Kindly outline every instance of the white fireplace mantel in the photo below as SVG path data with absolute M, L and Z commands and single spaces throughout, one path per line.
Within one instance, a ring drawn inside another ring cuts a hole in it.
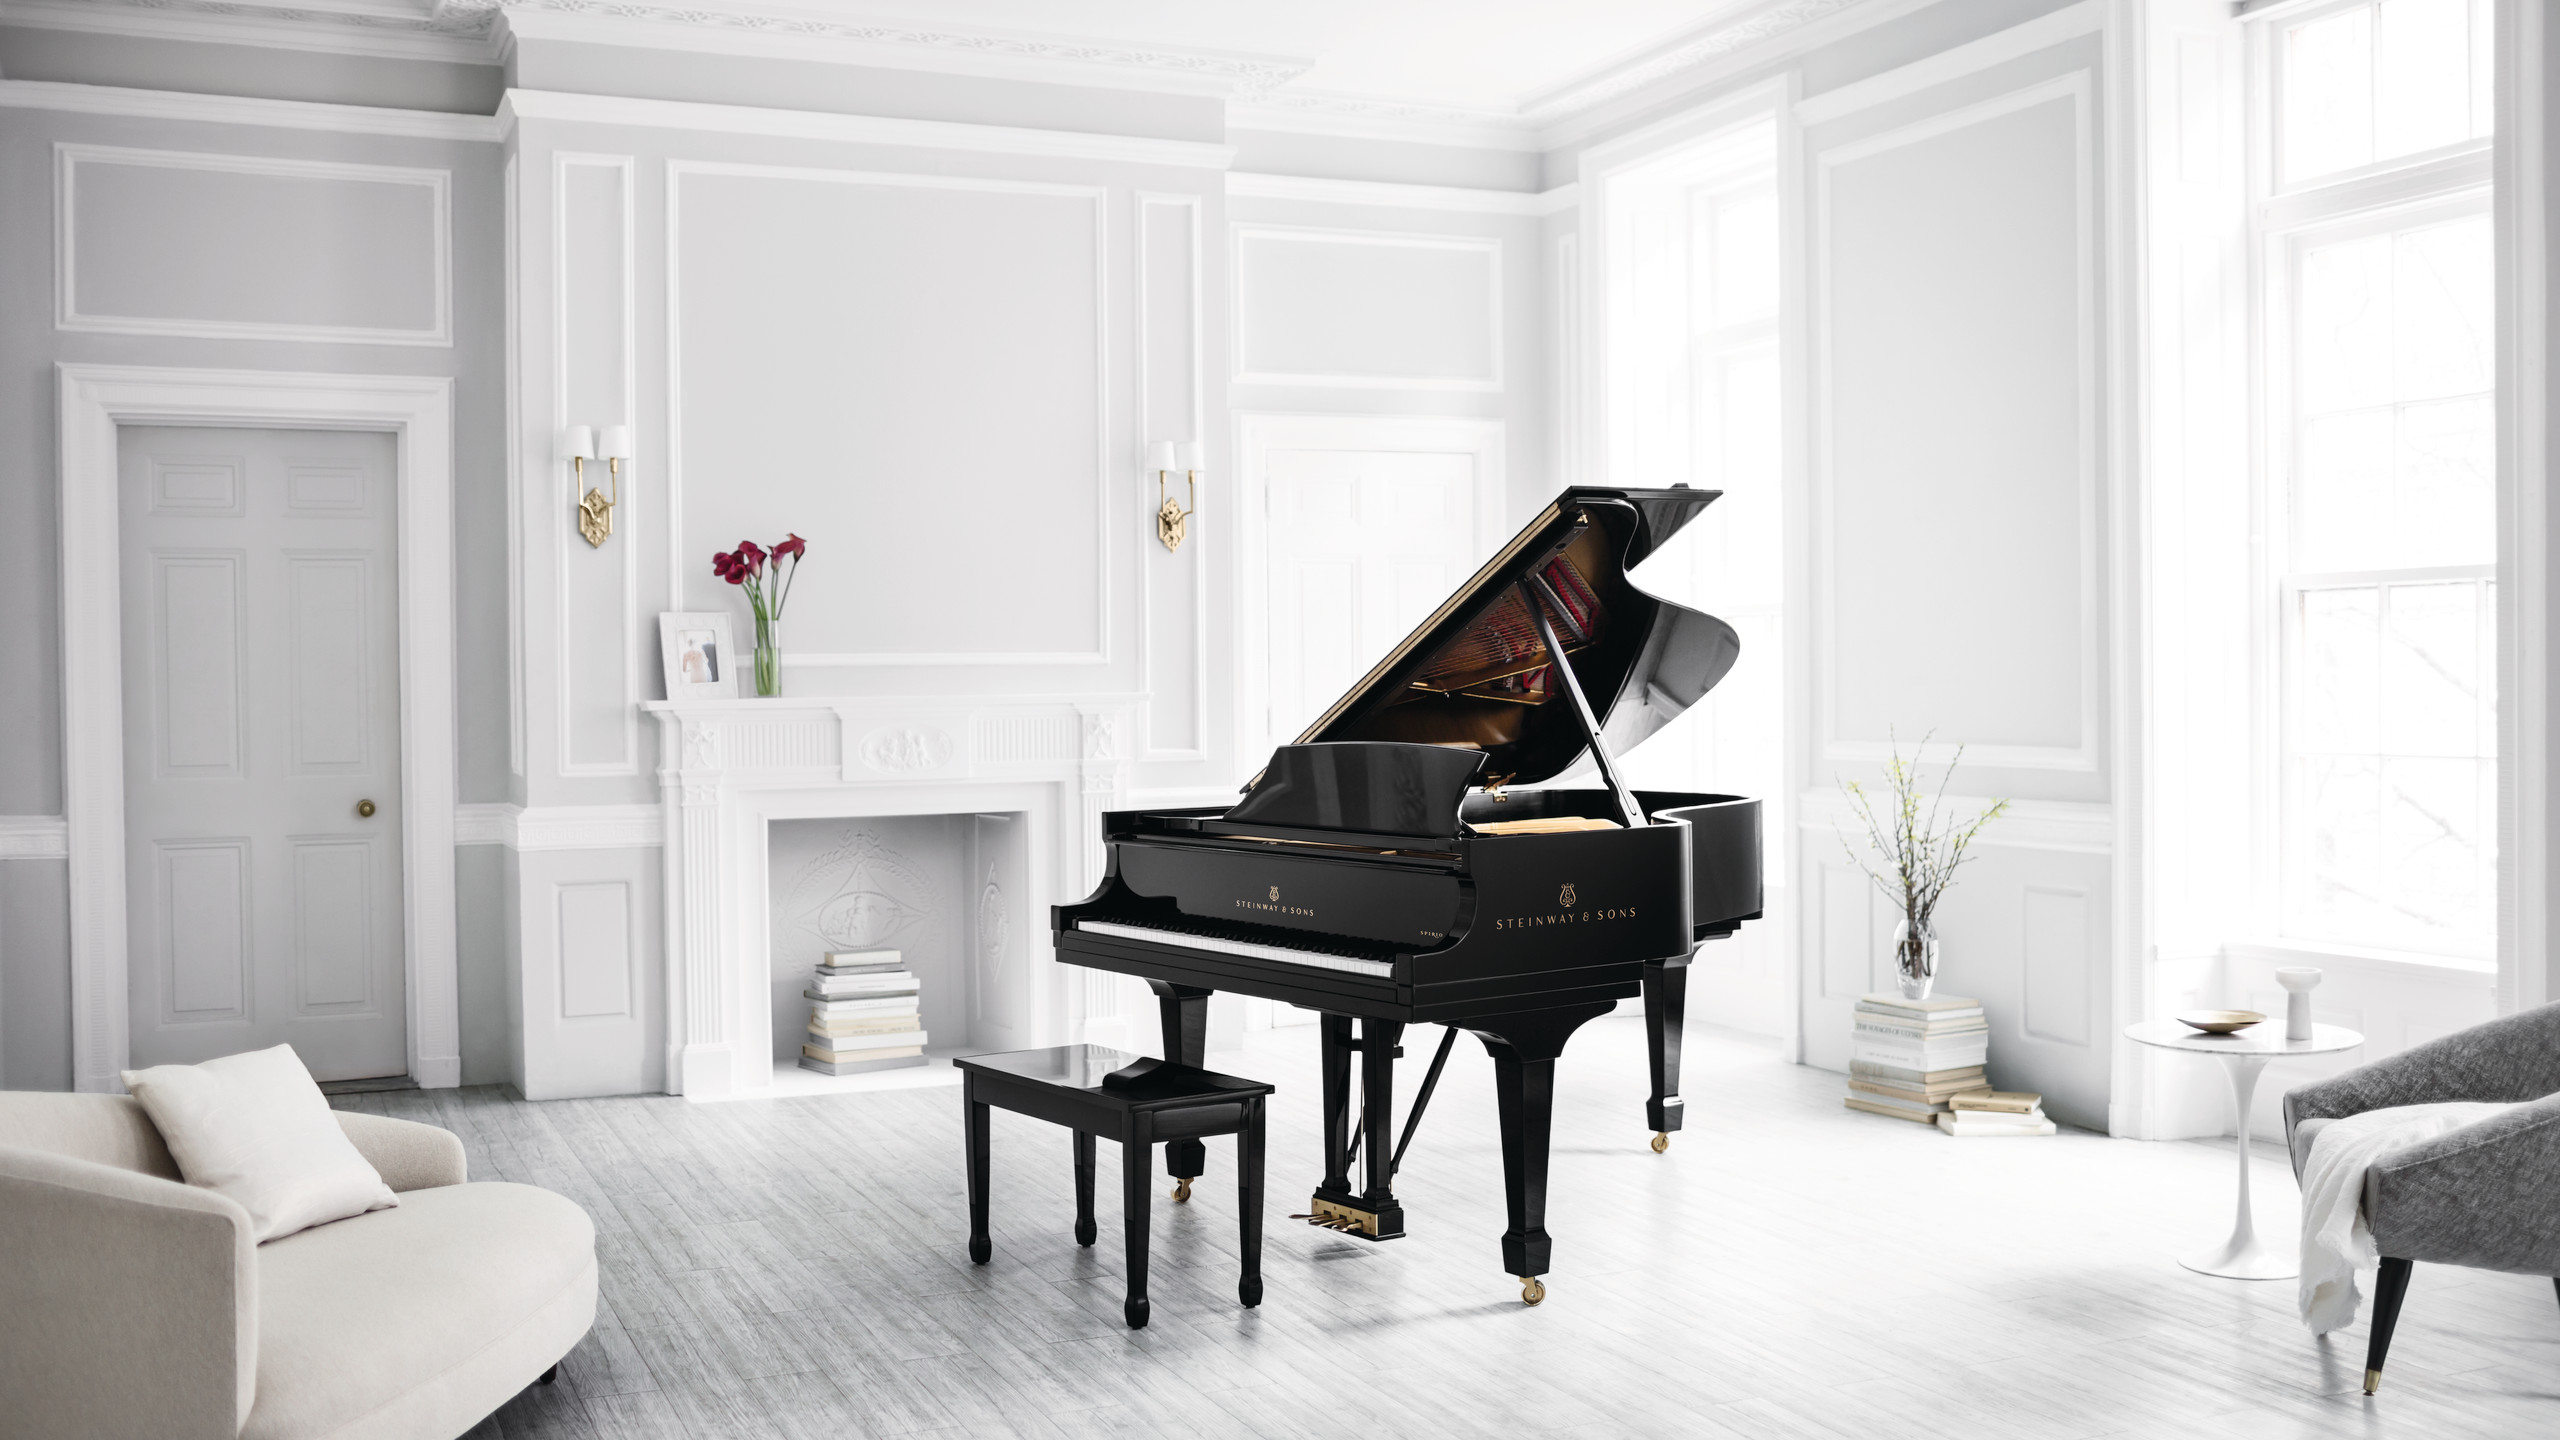
M 1124 802 L 1140 695 L 1063 699 L 745 699 L 643 703 L 658 722 L 664 845 L 668 1092 L 712 1099 L 769 1088 L 772 1082 L 766 834 L 777 819 L 1000 812 L 1023 814 L 1030 823 L 1029 914 L 1087 893 L 1103 869 L 1102 813 Z M 1064 984 L 1043 922 L 1031 925 L 1027 1044 L 1060 1043 L 1074 1034 L 1088 987 Z

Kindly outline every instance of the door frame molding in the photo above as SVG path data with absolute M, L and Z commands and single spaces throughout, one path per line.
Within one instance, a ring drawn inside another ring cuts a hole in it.
M 130 1056 L 126 903 L 118 427 L 127 423 L 389 432 L 397 462 L 406 1019 L 409 1073 L 424 1087 L 460 1084 L 454 834 L 456 795 L 453 581 L 453 381 L 445 378 L 57 364 L 65 785 L 72 971 L 73 1089 L 118 1094 Z
M 1488 555 L 1516 529 L 1507 478 L 1508 425 L 1500 419 L 1394 413 L 1238 411 L 1234 424 L 1238 577 L 1234 636 L 1238 702 L 1233 719 L 1238 757 L 1265 757 L 1288 738 L 1271 732 L 1269 722 L 1269 454 L 1275 449 L 1311 448 L 1472 454 L 1476 459 L 1476 553 Z

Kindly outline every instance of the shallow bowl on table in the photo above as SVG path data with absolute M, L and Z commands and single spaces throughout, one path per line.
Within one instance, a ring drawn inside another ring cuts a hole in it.
M 2174 1017 L 2181 1023 L 2208 1034 L 2230 1034 L 2263 1022 L 2267 1018 L 2263 1013 L 2244 1010 L 2202 1010 L 2182 1013 Z

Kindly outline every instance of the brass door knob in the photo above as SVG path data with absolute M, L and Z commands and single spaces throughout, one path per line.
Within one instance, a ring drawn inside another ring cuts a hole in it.
M 371 818 L 376 812 L 376 804 L 368 798 L 359 801 L 356 807 L 356 813 L 363 818 Z

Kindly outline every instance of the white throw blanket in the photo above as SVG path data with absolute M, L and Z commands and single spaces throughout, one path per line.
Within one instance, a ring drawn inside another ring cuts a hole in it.
M 2334 1120 L 2316 1134 L 2303 1173 L 2298 1301 L 2301 1316 L 2314 1334 L 2326 1334 L 2354 1322 L 2361 1304 L 2356 1272 L 2377 1267 L 2381 1257 L 2361 1209 L 2367 1169 L 2408 1147 L 2512 1108 L 2505 1103 L 2447 1102 L 2380 1109 Z

